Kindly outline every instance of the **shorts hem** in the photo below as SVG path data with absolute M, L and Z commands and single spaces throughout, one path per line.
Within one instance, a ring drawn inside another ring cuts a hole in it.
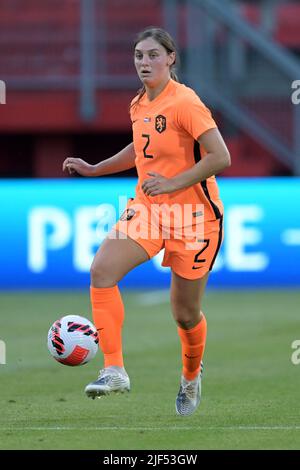
M 178 272 L 181 271 L 173 268 L 171 267 L 173 266 L 168 266 L 170 267 L 172 272 L 185 279 L 190 280 L 195 280 L 203 278 L 207 273 L 211 273 L 208 267 L 203 273 L 203 271 L 197 275 L 197 273 L 196 271 L 194 275 L 191 275 L 186 273 Z
M 143 244 L 140 240 L 137 240 L 129 236 L 128 234 L 121 230 L 117 228 L 114 228 L 115 231 L 121 233 L 134 242 L 144 249 L 149 259 L 150 260 L 154 255 L 151 254 Z

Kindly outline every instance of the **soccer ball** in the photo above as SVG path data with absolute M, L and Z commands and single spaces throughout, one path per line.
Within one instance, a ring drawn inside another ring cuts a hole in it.
M 94 325 L 87 319 L 81 316 L 75 315 L 67 315 L 54 322 L 48 333 L 48 350 L 54 359 L 63 364 L 70 366 L 76 366 L 85 364 L 95 357 L 98 349 L 98 334 Z

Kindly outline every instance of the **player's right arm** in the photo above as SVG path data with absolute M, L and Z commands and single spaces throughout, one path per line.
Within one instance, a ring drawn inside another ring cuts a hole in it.
M 95 165 L 92 165 L 79 158 L 67 157 L 63 163 L 63 171 L 68 170 L 70 174 L 77 173 L 83 176 L 93 177 L 106 175 L 121 172 L 135 167 L 135 155 L 133 143 L 130 144 L 113 156 L 107 159 L 102 161 Z

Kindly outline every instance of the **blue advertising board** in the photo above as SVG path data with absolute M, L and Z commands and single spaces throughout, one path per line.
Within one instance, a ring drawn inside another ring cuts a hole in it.
M 64 180 L 0 180 L 0 208 L 1 220 L 0 243 L 0 289 L 65 288 L 89 287 L 90 279 L 89 270 L 95 252 L 126 205 L 127 199 L 134 196 L 136 180 L 129 178 L 111 178 L 89 179 L 80 178 Z M 218 178 L 220 192 L 225 208 L 225 238 L 208 285 L 222 288 L 300 286 L 300 212 L 298 206 L 300 199 L 300 178 L 254 178 L 248 179 Z M 163 256 L 162 252 L 153 259 L 131 271 L 120 283 L 125 287 L 169 287 L 170 270 L 160 265 Z

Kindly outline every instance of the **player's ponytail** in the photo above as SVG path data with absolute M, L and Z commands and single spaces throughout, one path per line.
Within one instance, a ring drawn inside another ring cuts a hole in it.
M 171 67 L 170 74 L 171 78 L 175 81 L 179 82 L 178 76 L 177 75 L 174 69 L 173 71 Z
M 175 59 L 174 63 L 170 66 L 170 75 L 173 80 L 179 82 L 179 80 L 175 70 L 175 65 L 178 60 L 175 42 L 174 41 L 168 32 L 160 28 L 153 27 L 149 27 L 143 31 L 138 34 L 134 43 L 134 49 L 139 42 L 150 37 L 157 41 L 160 45 L 164 47 L 168 54 L 175 52 Z M 132 107 L 137 105 L 145 93 L 145 85 L 139 89 L 137 97 L 133 102 L 131 106 Z

